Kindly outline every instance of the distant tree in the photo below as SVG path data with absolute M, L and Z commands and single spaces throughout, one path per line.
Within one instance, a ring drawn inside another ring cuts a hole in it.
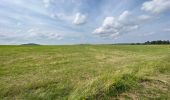
M 169 40 L 165 41 L 167 40 L 159 40 L 155 41 L 148 41 L 143 44 L 170 44 L 170 41 Z
M 41 45 L 39 44 L 32 43 L 29 43 L 25 44 L 21 44 L 24 45 Z

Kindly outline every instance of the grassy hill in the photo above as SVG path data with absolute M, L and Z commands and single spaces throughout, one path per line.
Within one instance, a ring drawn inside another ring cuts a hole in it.
M 136 100 L 153 99 L 159 99 L 166 100 L 170 99 L 170 45 L 74 45 L 72 46 L 0 46 L 0 99 L 5 100 L 16 100 L 20 99 L 33 100 L 80 100 L 84 99 L 91 100 L 95 100 L 132 99 Z

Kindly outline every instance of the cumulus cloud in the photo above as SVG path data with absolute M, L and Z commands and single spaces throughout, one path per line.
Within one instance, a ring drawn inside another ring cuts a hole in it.
M 128 11 L 124 11 L 120 16 L 116 17 L 106 17 L 103 22 L 102 26 L 99 27 L 93 31 L 93 33 L 103 37 L 111 37 L 115 38 L 124 33 L 126 33 L 136 29 L 139 27 L 137 24 L 132 21 L 130 15 L 131 17 L 131 13 Z
M 164 12 L 168 10 L 170 10 L 170 0 L 150 0 L 152 1 L 148 1 L 144 2 L 141 9 L 145 11 L 147 11 L 157 14 Z
M 85 24 L 87 21 L 87 16 L 80 13 L 77 13 L 73 22 L 74 24 L 79 25 Z
M 129 11 L 124 11 L 119 17 L 119 21 L 126 21 L 127 19 L 131 14 Z

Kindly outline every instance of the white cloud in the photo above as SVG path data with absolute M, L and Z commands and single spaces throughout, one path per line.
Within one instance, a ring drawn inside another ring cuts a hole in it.
M 47 9 L 50 5 L 51 0 L 43 0 L 44 5 Z
M 77 25 L 81 25 L 86 23 L 87 21 L 87 16 L 80 13 L 77 13 L 76 15 L 73 23 Z
M 61 20 L 67 21 L 71 21 L 75 18 L 74 17 L 73 15 L 67 15 L 63 13 L 54 13 L 50 15 L 52 16 L 51 17 L 55 19 L 57 18 Z
M 124 11 L 119 17 L 119 21 L 123 21 L 127 20 L 127 16 L 128 17 L 132 14 L 128 11 Z
M 112 25 L 115 19 L 114 17 L 106 17 L 103 23 L 103 27 L 104 26 Z
M 30 29 L 26 32 L 28 33 L 26 37 L 27 38 L 33 38 L 46 39 L 60 40 L 64 39 L 63 38 L 63 37 L 57 33 L 53 32 L 41 32 L 40 29 L 34 28 Z
M 141 9 L 145 11 L 147 11 L 157 14 L 162 13 L 168 10 L 170 10 L 170 0 L 150 0 L 152 1 L 148 1 L 144 2 Z
M 54 33 L 46 33 L 48 34 L 43 34 L 49 38 L 47 39 L 53 39 L 62 40 L 64 38 L 58 34 Z
M 93 33 L 103 37 L 111 37 L 115 38 L 120 35 L 124 33 L 126 33 L 136 29 L 139 27 L 138 25 L 131 21 L 131 16 L 129 15 L 131 15 L 129 11 L 124 11 L 121 15 L 116 18 L 114 17 L 107 17 L 105 18 L 103 23 L 102 26 L 99 27 L 93 31 Z
M 138 20 L 148 20 L 152 18 L 152 16 L 146 15 L 141 15 L 137 17 L 140 19 Z
M 127 29 L 127 31 L 131 31 L 139 28 L 139 25 L 131 25 L 133 26 L 128 26 Z

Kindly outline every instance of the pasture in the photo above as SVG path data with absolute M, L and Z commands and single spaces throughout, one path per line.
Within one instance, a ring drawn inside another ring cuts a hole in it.
M 166 100 L 170 99 L 170 45 L 64 45 L 62 46 L 0 46 L 0 99 L 5 100 L 111 100 L 116 99 L 127 100 L 125 99 L 132 100 L 130 99 L 136 100 L 153 99 Z

